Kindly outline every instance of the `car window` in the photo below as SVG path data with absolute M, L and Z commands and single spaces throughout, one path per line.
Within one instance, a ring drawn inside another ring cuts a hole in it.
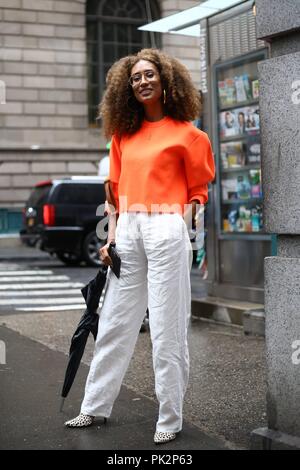
M 54 197 L 56 203 L 62 204 L 81 205 L 97 205 L 105 200 L 105 195 L 104 188 L 103 184 L 69 184 L 61 184 L 56 188 Z
M 28 201 L 28 205 L 31 206 L 38 206 L 44 204 L 46 201 L 52 185 L 47 185 L 43 186 L 39 186 L 35 188 L 34 189 L 31 194 Z

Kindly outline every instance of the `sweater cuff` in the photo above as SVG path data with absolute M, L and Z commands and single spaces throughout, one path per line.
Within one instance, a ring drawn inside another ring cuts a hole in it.
M 195 187 L 190 189 L 188 193 L 188 200 L 189 204 L 192 200 L 197 200 L 201 202 L 199 203 L 203 205 L 207 202 L 208 198 L 208 189 L 207 185 L 203 185 L 205 186 L 201 186 Z

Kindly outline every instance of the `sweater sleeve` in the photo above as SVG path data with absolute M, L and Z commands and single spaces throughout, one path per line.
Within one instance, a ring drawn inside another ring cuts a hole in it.
M 207 133 L 201 132 L 201 134 L 195 138 L 186 150 L 184 161 L 186 175 L 188 188 L 188 203 L 196 199 L 200 201 L 200 204 L 205 204 L 208 199 L 208 183 L 214 179 L 215 173 L 215 165 L 211 146 Z
M 109 158 L 110 158 L 109 178 L 111 182 L 111 186 L 115 199 L 117 203 L 117 210 L 119 209 L 119 205 L 118 186 L 121 170 L 121 160 L 120 139 L 115 134 L 112 139 Z

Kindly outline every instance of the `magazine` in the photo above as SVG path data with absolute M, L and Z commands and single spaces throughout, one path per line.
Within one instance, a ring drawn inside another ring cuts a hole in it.
M 221 183 L 222 191 L 222 200 L 225 201 L 232 200 L 230 199 L 236 200 L 237 198 L 237 179 L 235 178 L 231 178 L 227 179 L 223 179 Z
M 220 121 L 220 133 L 221 137 L 225 137 L 242 135 L 249 132 L 255 131 L 256 134 L 259 129 L 259 110 L 258 106 L 249 106 L 221 112 L 219 117 Z
M 247 151 L 247 164 L 253 164 L 260 163 L 261 159 L 260 135 L 249 135 L 248 134 L 246 143 Z
M 244 166 L 246 157 L 245 152 L 246 148 L 245 144 L 241 141 L 237 141 L 235 142 L 221 143 L 221 161 L 223 169 L 232 168 L 238 168 Z
M 221 137 L 225 137 L 238 135 L 238 129 L 236 120 L 236 116 L 234 111 L 226 111 L 220 113 L 220 131 Z
M 246 89 L 245 91 L 243 76 L 237 76 L 239 77 L 235 77 L 236 94 L 237 98 L 237 102 L 242 102 L 247 100 Z
M 249 179 L 251 186 L 251 197 L 253 198 L 257 198 L 261 197 L 262 193 L 261 188 L 261 170 L 259 169 L 253 169 L 249 170 Z
M 233 78 L 227 78 L 223 80 L 218 81 L 218 86 L 219 104 L 221 107 L 235 105 L 233 104 L 244 102 L 253 99 L 257 99 L 259 94 L 259 82 L 257 79 L 252 81 L 247 73 L 237 76 Z
M 248 74 L 244 74 L 243 77 L 242 75 L 243 79 L 244 86 L 246 97 L 247 100 L 251 100 L 252 98 L 252 91 L 250 85 L 249 77 Z
M 226 86 L 226 91 L 227 99 L 226 97 L 227 105 L 234 105 L 236 102 L 236 90 L 235 83 L 234 79 L 228 78 L 225 80 Z
M 253 99 L 258 99 L 259 97 L 259 80 L 253 80 L 252 83 L 252 95 Z
M 236 102 L 236 88 L 234 79 L 226 78 L 228 79 L 226 79 L 222 81 L 218 81 L 218 87 L 219 103 L 221 107 L 234 105 Z
M 219 96 L 220 106 L 226 106 L 227 104 L 227 94 L 226 85 L 225 81 L 219 81 L 218 84 L 218 90 Z
M 250 106 L 252 107 L 245 108 L 245 129 L 246 131 L 255 130 L 259 130 L 260 125 L 259 118 L 259 110 L 257 106 Z

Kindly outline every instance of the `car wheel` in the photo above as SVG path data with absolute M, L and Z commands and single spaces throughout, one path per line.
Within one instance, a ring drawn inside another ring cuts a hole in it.
M 88 233 L 84 240 L 83 245 L 83 251 L 82 249 L 84 259 L 88 265 L 93 266 L 100 266 L 104 263 L 99 259 L 99 250 L 105 243 L 105 241 L 98 238 L 95 231 Z
M 57 258 L 65 264 L 69 266 L 75 266 L 79 265 L 82 260 L 82 257 L 79 255 L 74 253 L 60 252 L 56 252 L 56 254 Z

